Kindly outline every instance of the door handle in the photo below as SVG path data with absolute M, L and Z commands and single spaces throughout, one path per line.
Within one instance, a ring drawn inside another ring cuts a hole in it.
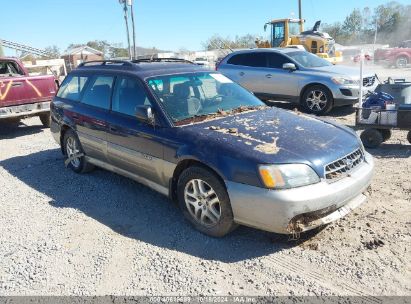
M 72 115 L 73 120 L 78 120 L 79 118 L 79 116 L 75 114 Z
M 116 127 L 111 126 L 110 125 L 109 130 L 113 132 L 117 132 L 118 131 Z
M 240 76 L 244 76 L 246 74 L 244 72 L 240 72 L 239 74 Z
M 19 87 L 23 85 L 23 83 L 19 82 L 14 82 L 13 84 L 12 82 L 12 87 Z
M 268 78 L 272 78 L 272 75 L 270 74 L 268 74 L 264 77 Z

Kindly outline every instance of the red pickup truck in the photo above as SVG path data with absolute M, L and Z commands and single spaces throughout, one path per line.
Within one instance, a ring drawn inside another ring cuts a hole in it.
M 407 40 L 402 42 L 399 47 L 393 48 L 385 48 L 377 49 L 374 54 L 374 59 L 375 63 L 383 64 L 390 67 L 394 66 L 398 68 L 404 68 L 411 63 L 411 40 Z
M 50 102 L 54 96 L 58 87 L 58 83 L 55 77 L 50 75 L 40 76 L 30 76 L 27 70 L 19 60 L 15 58 L 10 58 L 0 57 L 0 120 L 11 121 L 18 121 L 23 117 L 38 116 L 44 126 L 49 127 L 50 123 Z

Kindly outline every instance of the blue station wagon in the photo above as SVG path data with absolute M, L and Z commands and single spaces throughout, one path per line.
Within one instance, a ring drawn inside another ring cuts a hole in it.
M 84 63 L 66 77 L 51 105 L 51 131 L 66 158 L 66 165 L 77 173 L 87 172 L 97 166 L 131 178 L 167 196 L 178 203 L 185 217 L 200 231 L 214 237 L 224 236 L 240 224 L 282 234 L 295 234 L 321 226 L 344 216 L 367 200 L 364 194 L 372 179 L 374 165 L 372 158 L 364 149 L 356 133 L 347 127 L 294 112 L 266 106 L 251 93 L 221 74 L 183 60 L 171 59 L 129 61 L 101 61 Z

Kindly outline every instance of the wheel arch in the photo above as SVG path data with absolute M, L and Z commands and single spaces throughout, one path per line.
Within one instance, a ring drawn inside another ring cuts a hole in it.
M 300 104 L 302 103 L 302 99 L 304 95 L 307 90 L 308 89 L 313 86 L 321 86 L 325 88 L 331 95 L 333 99 L 335 98 L 334 94 L 333 93 L 326 84 L 319 82 L 312 82 L 305 85 L 304 86 L 301 90 L 300 93 L 300 101 L 299 99 Z M 334 104 L 334 100 L 333 101 Z
M 399 60 L 397 59 L 404 57 L 408 59 L 406 60 L 410 60 L 411 59 L 411 55 L 407 53 L 403 52 L 398 54 L 397 54 L 395 58 L 395 60 Z
M 60 132 L 60 145 L 62 154 L 65 155 L 66 151 L 65 153 L 64 142 L 63 144 L 65 133 L 69 130 L 74 130 L 71 127 L 65 124 L 64 123 L 61 127 Z
M 179 161 L 175 169 L 174 170 L 173 175 L 170 181 L 169 189 L 170 197 L 174 202 L 177 202 L 177 192 L 176 194 L 178 180 L 180 176 L 184 170 L 190 167 L 195 166 L 201 167 L 212 172 L 218 179 L 227 190 L 222 174 L 220 173 L 214 168 L 197 159 L 193 158 L 186 158 Z

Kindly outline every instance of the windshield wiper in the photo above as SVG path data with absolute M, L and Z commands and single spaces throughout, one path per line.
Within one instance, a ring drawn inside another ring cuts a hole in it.
M 175 122 L 175 125 L 182 125 L 192 123 L 200 122 L 210 118 L 223 117 L 232 114 L 240 113 L 255 110 L 267 108 L 269 106 L 263 105 L 251 105 L 249 106 L 239 106 L 235 108 L 229 109 L 230 110 L 219 109 L 215 112 L 207 113 L 209 114 L 194 115 L 194 116 L 182 119 Z
M 193 116 L 179 120 L 174 123 L 177 125 L 181 125 L 190 123 L 194 123 L 203 121 L 210 118 L 221 117 L 227 116 L 227 115 L 231 113 L 231 109 L 230 111 L 224 111 L 223 109 L 219 109 L 215 112 L 211 112 L 211 113 L 197 115 L 197 114 Z

